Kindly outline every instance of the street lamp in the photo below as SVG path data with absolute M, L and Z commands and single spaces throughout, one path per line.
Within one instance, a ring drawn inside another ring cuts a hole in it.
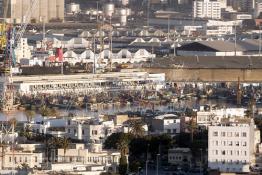
M 149 174 L 148 173 L 148 154 L 149 144 L 147 145 L 147 149 L 146 162 L 146 169 L 145 172 L 146 170 L 145 175 Z
M 160 174 L 159 173 L 159 158 L 160 154 L 157 154 L 157 164 L 156 175 Z
M 200 175 L 202 172 L 202 148 L 200 148 Z
M 140 171 L 141 167 L 138 167 L 138 175 L 140 175 Z

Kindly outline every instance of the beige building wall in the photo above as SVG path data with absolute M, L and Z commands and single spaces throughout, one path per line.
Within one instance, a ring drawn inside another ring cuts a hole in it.
M 45 22 L 49 22 L 51 20 L 59 19 L 63 21 L 64 19 L 64 8 L 65 4 L 64 0 L 38 0 L 38 2 L 36 6 L 33 10 L 31 16 L 31 20 L 29 21 L 40 22 L 41 22 L 43 18 Z M 32 0 L 10 0 L 11 12 L 9 16 L 8 22 L 20 23 L 24 20 L 31 3 L 34 1 Z

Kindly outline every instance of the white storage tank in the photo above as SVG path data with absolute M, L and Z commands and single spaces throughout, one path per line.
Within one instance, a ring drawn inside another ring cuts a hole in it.
M 69 13 L 77 13 L 81 11 L 80 9 L 80 5 L 75 3 L 69 3 L 71 4 L 67 4 L 66 7 L 66 12 Z
M 115 5 L 111 3 L 107 3 L 109 4 L 105 4 L 103 8 L 104 14 L 106 16 L 111 17 L 113 14 L 115 10 Z
M 121 5 L 126 6 L 129 4 L 129 0 L 120 0 Z
M 127 10 L 125 8 L 121 8 L 123 9 L 120 9 L 120 14 L 118 15 L 123 16 L 127 16 Z
M 120 25 L 122 26 L 126 26 L 127 22 L 127 16 L 126 15 L 122 15 L 121 17 L 120 15 Z

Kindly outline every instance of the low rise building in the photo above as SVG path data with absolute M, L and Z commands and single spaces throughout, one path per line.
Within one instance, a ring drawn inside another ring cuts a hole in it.
M 173 114 L 164 114 L 166 115 L 162 115 L 155 117 L 152 121 L 152 127 L 154 132 L 159 133 L 166 133 L 171 135 L 175 135 L 180 133 L 180 118 Z
M 175 165 L 182 166 L 191 167 L 192 165 L 192 154 L 190 148 L 173 148 L 168 150 L 168 163 Z
M 165 73 L 155 74 L 150 74 L 146 72 L 111 72 L 113 73 L 93 74 L 87 74 L 65 75 L 54 75 L 32 76 L 13 76 L 13 82 L 16 93 L 17 92 L 24 95 L 33 94 L 39 94 L 43 93 L 48 94 L 76 93 L 80 93 L 108 91 L 117 91 L 136 90 L 140 90 L 144 88 L 150 89 L 154 89 L 158 90 L 164 87 L 165 83 Z M 0 77 L 0 87 L 5 81 L 3 77 Z
M 0 161 L 1 164 L 4 169 L 21 168 L 26 165 L 27 166 L 30 168 L 41 168 L 41 165 L 44 161 L 44 156 L 42 152 L 35 152 L 35 150 L 24 150 L 22 146 L 21 148 L 23 149 L 19 149 L 15 148 L 13 151 L 10 146 L 6 148 L 4 154 L 1 151 L 1 154 L 3 157 Z
M 88 166 L 104 166 L 104 170 L 109 171 L 116 172 L 119 164 L 120 156 L 120 152 L 119 152 L 115 150 L 103 150 L 101 144 L 92 143 L 87 147 L 83 144 L 73 144 L 69 145 L 69 148 L 64 151 L 64 149 L 58 149 L 57 156 L 57 162 L 60 163 L 83 164 L 84 168 Z M 70 165 L 69 167 L 68 166 L 69 170 L 71 169 Z M 63 170 L 63 168 L 60 169 Z

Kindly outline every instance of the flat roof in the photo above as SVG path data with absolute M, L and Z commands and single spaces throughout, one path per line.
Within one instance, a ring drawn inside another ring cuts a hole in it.
M 143 65 L 144 68 L 150 67 L 153 68 L 164 68 L 189 69 L 262 69 L 262 57 L 257 56 L 251 57 L 253 56 L 174 56 L 176 57 L 156 58 L 155 58 L 153 63 L 150 66 L 146 64 Z

